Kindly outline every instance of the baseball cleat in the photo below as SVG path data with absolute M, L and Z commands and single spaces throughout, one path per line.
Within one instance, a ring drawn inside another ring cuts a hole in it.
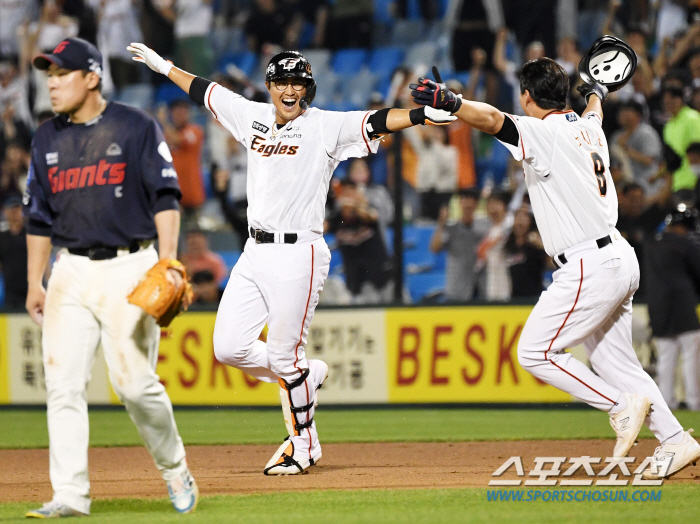
M 57 501 L 52 501 L 45 504 L 39 509 L 28 511 L 25 516 L 28 518 L 38 518 L 43 519 L 79 516 L 87 516 L 87 514 L 78 511 Z
M 314 465 L 320 461 L 322 454 L 319 446 L 317 455 L 311 458 L 308 457 L 308 453 L 303 453 L 303 457 L 299 456 L 295 459 L 294 455 L 295 447 L 291 437 L 286 437 L 283 443 L 267 464 L 264 470 L 264 475 L 290 475 L 303 474 L 309 467 Z
M 190 513 L 195 510 L 198 502 L 199 494 L 198 487 L 189 470 L 185 470 L 183 473 L 171 481 L 167 481 L 167 487 L 170 500 L 175 510 L 179 513 Z
M 678 444 L 664 444 L 656 448 L 650 466 L 642 473 L 642 478 L 646 480 L 658 480 L 663 478 L 667 478 L 691 465 L 695 465 L 700 458 L 700 445 L 690 434 L 694 429 L 684 432 L 683 440 Z
M 623 410 L 614 415 L 610 415 L 610 423 L 617 436 L 617 440 L 613 454 L 614 457 L 625 457 L 635 443 L 638 435 L 649 412 L 651 405 L 651 401 L 646 397 L 639 395 L 628 393 L 624 393 L 627 404 Z

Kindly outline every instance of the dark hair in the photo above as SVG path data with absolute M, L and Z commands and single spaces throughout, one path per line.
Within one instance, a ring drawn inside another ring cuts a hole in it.
M 476 187 L 471 187 L 469 188 L 465 188 L 459 189 L 458 194 L 460 197 L 467 198 L 471 198 L 479 202 L 480 196 L 480 190 Z
M 192 106 L 189 100 L 185 98 L 176 98 L 169 103 L 169 109 L 173 109 L 177 107 L 184 107 L 188 108 Z
M 509 204 L 512 196 L 509 192 L 499 190 L 494 192 L 490 194 L 487 200 L 498 200 L 502 202 L 506 208 Z
M 517 252 L 518 248 L 516 242 L 515 233 L 512 228 L 508 236 L 503 248 L 505 252 L 509 254 L 513 254 Z M 530 226 L 528 232 L 529 233 L 537 230 L 536 224 L 533 213 L 529 209 L 522 207 L 515 211 L 515 215 L 519 212 L 525 212 L 528 216 L 530 220 Z
M 696 154 L 700 155 L 700 142 L 693 142 L 688 146 L 686 150 L 686 154 Z
M 620 104 L 618 111 L 625 109 L 631 110 L 636 112 L 640 117 L 644 115 L 644 106 L 636 100 L 631 99 L 627 101 Z
M 550 58 L 543 57 L 525 63 L 520 72 L 520 92 L 523 93 L 527 90 L 537 106 L 543 109 L 565 109 L 569 88 L 569 78 L 566 72 L 560 65 Z
M 626 184 L 622 189 L 622 193 L 625 197 L 626 196 L 631 192 L 635 190 L 640 190 L 644 193 L 644 188 L 640 184 L 633 182 Z

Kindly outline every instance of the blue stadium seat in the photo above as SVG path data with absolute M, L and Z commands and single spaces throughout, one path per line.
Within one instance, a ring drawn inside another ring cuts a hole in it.
M 149 109 L 151 107 L 153 96 L 153 87 L 149 84 L 133 84 L 122 89 L 116 99 L 121 102 L 143 110 Z
M 390 25 L 394 22 L 394 18 L 393 9 L 394 0 L 374 0 L 374 21 L 385 24 Z
M 327 245 L 332 250 L 336 248 L 336 241 L 335 234 L 331 233 L 324 233 L 323 235 Z
M 331 258 L 330 265 L 329 274 L 339 274 L 343 272 L 343 262 L 342 255 L 339 249 L 335 249 L 331 251 Z
M 253 72 L 257 64 L 257 57 L 255 53 L 248 51 L 236 53 L 229 53 L 222 56 L 218 63 L 218 69 L 221 71 L 226 71 L 226 65 L 233 64 L 247 75 L 250 76 Z
M 368 63 L 369 71 L 381 77 L 390 76 L 395 69 L 400 66 L 404 56 L 404 52 L 401 47 L 393 46 L 375 48 L 371 53 Z
M 351 76 L 357 74 L 363 67 L 367 59 L 368 51 L 364 49 L 343 49 L 336 52 L 332 60 L 332 68 L 335 73 L 339 75 Z
M 404 65 L 408 67 L 414 67 L 420 64 L 427 66 L 428 71 L 432 65 L 436 63 L 439 49 L 437 42 L 427 41 L 416 43 L 409 48 L 404 59 Z
M 4 278 L 0 278 L 0 307 L 4 306 L 5 300 L 5 291 Z
M 446 265 L 447 251 L 442 251 L 434 255 L 434 265 L 433 267 L 435 271 L 446 271 Z
M 343 100 L 358 108 L 366 108 L 369 100 L 369 96 L 374 89 L 376 81 L 376 76 L 364 69 L 351 77 L 344 80 L 340 85 Z
M 301 51 L 301 52 L 309 62 L 312 68 L 312 73 L 315 79 L 319 75 L 329 72 L 331 56 L 331 51 L 324 49 L 306 49 Z
M 226 265 L 229 270 L 233 268 L 237 262 L 241 255 L 241 251 L 218 251 L 219 254 L 223 259 Z
M 189 100 L 188 95 L 175 84 L 169 82 L 160 86 L 159 86 L 156 92 L 154 102 L 156 105 L 163 104 L 167 105 L 176 100 L 180 100 L 182 99 Z
M 422 20 L 402 20 L 400 19 L 395 22 L 392 33 L 391 42 L 392 45 L 401 46 L 408 46 L 416 42 L 416 39 L 420 37 L 420 35 L 424 34 L 424 24 Z
M 430 240 L 434 230 L 434 226 L 405 226 L 403 231 L 404 245 L 405 249 L 417 249 L 426 250 L 429 248 Z
M 425 249 L 409 249 L 404 251 L 404 266 L 407 274 L 411 274 L 424 273 L 433 270 L 435 265 L 435 257 L 433 253 Z
M 432 295 L 437 295 L 445 291 L 446 278 L 444 272 L 430 272 L 411 275 L 406 276 L 407 284 L 411 297 L 414 302 L 419 302 L 425 298 Z

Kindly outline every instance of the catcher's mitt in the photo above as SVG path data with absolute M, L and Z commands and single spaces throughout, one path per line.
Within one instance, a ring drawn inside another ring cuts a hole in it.
M 171 322 L 181 311 L 186 310 L 193 297 L 192 287 L 188 280 L 186 270 L 182 263 L 174 259 L 162 259 L 151 268 L 140 281 L 136 287 L 127 297 L 129 302 L 142 308 L 147 313 L 155 318 L 157 323 L 162 327 L 167 327 Z M 182 275 L 182 282 L 179 287 L 169 281 L 167 275 L 168 269 L 174 269 Z

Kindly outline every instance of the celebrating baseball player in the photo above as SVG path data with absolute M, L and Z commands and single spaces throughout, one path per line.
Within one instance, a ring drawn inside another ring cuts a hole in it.
M 418 124 L 445 124 L 457 118 L 446 112 L 427 107 L 410 110 L 386 109 L 370 112 L 329 112 L 310 107 L 317 89 L 309 62 L 299 52 L 287 51 L 274 56 L 267 66 L 265 80 L 272 104 L 251 102 L 213 82 L 178 69 L 142 44 L 132 44 L 128 49 L 136 55 L 134 59 L 167 76 L 187 93 L 193 101 L 206 107 L 248 150 L 247 214 L 250 234 L 241 257 L 233 270 L 219 307 L 214 333 L 214 351 L 217 359 L 266 382 L 279 382 L 283 414 L 289 435 L 264 468 L 266 475 L 299 474 L 318 462 L 322 455 L 314 418 L 317 391 L 327 377 L 329 367 L 321 360 L 307 360 L 305 356 L 308 329 L 329 270 L 330 252 L 322 236 L 325 204 L 331 176 L 338 163 L 352 157 L 362 157 L 377 150 L 379 137 Z M 268 326 L 267 343 L 257 340 L 266 322 Z
M 541 58 L 525 63 L 520 74 L 520 102 L 526 116 L 520 117 L 505 114 L 490 105 L 463 100 L 447 89 L 434 68 L 437 83 L 425 78 L 410 86 L 415 102 L 447 110 L 475 128 L 493 135 L 508 148 L 516 160 L 521 160 L 535 218 L 547 252 L 559 267 L 550 286 L 541 296 L 523 328 L 518 347 L 518 358 L 521 365 L 539 379 L 560 389 L 609 414 L 611 424 L 617 435 L 614 456 L 624 458 L 632 447 L 647 416 L 650 429 L 661 442 L 644 476 L 650 479 L 671 475 L 700 458 L 700 445 L 684 430 L 667 405 L 655 383 L 639 363 L 632 345 L 631 329 L 633 296 L 639 285 L 639 265 L 633 250 L 615 228 L 617 217 L 617 196 L 610 173 L 607 141 L 602 130 L 602 104 L 610 91 L 622 87 L 634 71 L 637 56 L 625 43 L 611 37 L 605 37 L 596 43 L 580 67 L 585 84 L 578 89 L 588 102 L 583 117 L 565 109 L 570 82 L 564 69 L 551 59 Z M 564 350 L 582 343 L 595 373 Z
M 86 390 L 97 348 L 101 340 L 112 386 L 131 417 L 166 482 L 171 501 L 178 512 L 187 513 L 195 509 L 199 492 L 190 473 L 168 395 L 155 372 L 160 334 L 157 321 L 166 326 L 187 299 L 188 285 L 183 267 L 175 260 L 179 230 L 179 187 L 169 151 L 157 122 L 144 113 L 119 103 L 107 103 L 101 95 L 102 56 L 95 46 L 76 37 L 62 41 L 51 54 L 35 56 L 33 66 L 47 72 L 52 108 L 59 115 L 40 126 L 33 141 L 31 163 L 24 203 L 27 226 L 28 266 L 28 292 L 26 306 L 33 320 L 42 326 L 42 341 L 47 399 L 51 479 L 54 499 L 39 509 L 27 513 L 27 517 L 50 518 L 90 514 L 88 467 L 88 418 Z M 45 291 L 42 280 L 53 245 L 61 247 Z M 172 301 L 159 295 L 165 290 L 172 290 Z M 149 296 L 149 303 L 140 300 L 143 293 Z M 159 254 L 152 246 L 158 238 Z

